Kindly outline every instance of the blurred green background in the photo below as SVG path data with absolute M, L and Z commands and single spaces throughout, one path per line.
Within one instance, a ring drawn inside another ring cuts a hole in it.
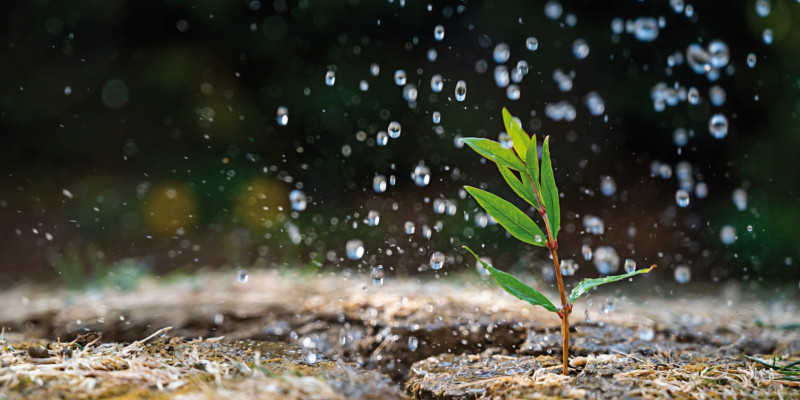
M 511 199 L 496 169 L 456 142 L 461 135 L 497 138 L 502 129 L 500 110 L 506 105 L 530 133 L 551 136 L 558 185 L 563 194 L 560 256 L 580 260 L 579 276 L 597 276 L 597 270 L 581 257 L 581 245 L 613 246 L 620 258 L 660 264 L 658 273 L 670 278 L 678 265 L 690 266 L 692 278 L 712 283 L 730 278 L 772 282 L 798 279 L 799 172 L 795 164 L 800 148 L 798 109 L 800 6 L 796 1 L 610 2 L 578 1 L 298 1 L 37 1 L 0 4 L 0 131 L 5 139 L 0 151 L 0 287 L 22 281 L 51 281 L 75 266 L 83 267 L 86 280 L 102 280 L 109 274 L 165 273 L 208 266 L 318 268 L 334 271 L 365 270 L 380 263 L 397 275 L 424 273 L 432 252 L 448 255 L 447 272 L 473 267 L 459 246 L 468 243 L 503 268 L 525 269 L 544 263 L 545 252 L 518 245 L 497 226 L 475 226 L 476 202 L 459 194 L 462 184 L 483 185 Z M 686 50 L 693 42 L 705 47 L 714 39 L 728 45 L 731 59 L 714 82 L 690 69 Z M 691 180 L 708 184 L 708 196 L 700 199 L 692 192 L 689 207 L 676 206 L 677 179 L 651 176 L 654 160 L 674 168 L 682 161 L 691 163 Z M 684 101 L 656 112 L 650 91 L 661 81 L 668 87 L 697 88 L 702 98 L 697 106 Z M 514 101 L 495 82 L 493 71 L 501 63 L 512 72 L 520 59 L 529 63 L 529 72 L 518 84 L 522 96 Z M 632 25 L 640 16 L 664 20 L 655 41 L 641 41 L 631 32 L 614 33 L 613 20 Z M 728 136 L 718 140 L 708 134 L 709 117 L 717 112 L 728 116 Z M 547 118 L 547 107 L 563 101 L 575 108 L 574 122 Z M 374 139 L 392 120 L 402 123 L 402 135 L 379 147 Z M 419 188 L 409 176 L 421 161 L 431 169 L 431 183 Z M 399 68 L 419 93 L 409 102 L 393 78 Z M 604 235 L 587 234 L 582 221 L 588 213 L 604 220 Z M 356 261 L 345 257 L 347 240 L 363 240 L 366 255 Z M 604 114 L 591 116 L 584 102 L 591 91 L 603 98 Z M 379 194 L 371 187 L 376 174 L 395 176 L 396 184 Z M 288 194 L 297 188 L 309 198 L 305 210 L 292 210 Z M 574 75 L 570 91 L 561 91 L 553 76 L 555 69 Z M 454 200 L 455 215 L 435 213 L 436 198 Z M 720 107 L 709 103 L 709 89 L 718 84 L 727 97 Z M 600 194 L 601 177 L 611 175 L 617 186 L 613 196 Z M 499 43 L 508 43 L 511 58 L 504 64 L 492 59 Z M 572 54 L 575 40 L 584 39 L 591 50 L 584 60 Z M 676 146 L 673 133 L 680 127 L 694 133 L 686 145 Z M 747 205 L 741 212 L 731 200 L 735 188 L 747 192 Z M 456 101 L 453 92 L 458 79 L 468 82 L 466 101 Z M 724 225 L 735 227 L 737 240 L 727 245 L 719 238 Z M 444 76 L 444 91 L 436 94 L 429 85 L 434 73 Z M 371 209 L 380 213 L 380 224 L 368 227 L 364 220 Z M 289 110 L 285 127 L 276 118 L 280 106 Z M 538 50 L 526 49 L 526 38 L 537 37 Z M 433 37 L 437 24 L 446 30 L 442 42 Z M 335 71 L 335 84 L 325 85 L 327 71 Z M 414 223 L 415 233 L 405 234 L 405 221 Z M 757 57 L 753 69 L 746 64 L 749 52 Z M 763 39 L 765 28 L 773 32 L 770 45 Z M 433 111 L 441 112 L 441 123 L 432 122 Z M 426 239 L 424 225 L 434 232 Z

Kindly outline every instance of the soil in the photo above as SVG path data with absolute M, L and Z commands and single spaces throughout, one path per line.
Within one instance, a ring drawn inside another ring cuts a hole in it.
M 698 293 L 698 287 L 684 286 L 655 290 L 625 282 L 627 296 L 614 296 L 614 292 L 594 292 L 577 303 L 572 317 L 570 376 L 561 376 L 559 319 L 553 314 L 518 301 L 489 282 L 471 275 L 421 282 L 417 280 L 388 280 L 376 287 L 367 275 L 298 276 L 274 271 L 251 273 L 246 283 L 236 281 L 236 273 L 205 273 L 170 281 L 151 279 L 134 291 L 97 290 L 78 294 L 41 286 L 22 286 L 0 293 L 0 379 L 0 398 L 298 398 L 419 399 L 642 397 L 769 397 L 800 398 L 795 375 L 774 370 L 744 356 L 756 356 L 771 362 L 777 356 L 781 365 L 800 358 L 800 335 L 796 296 L 771 293 L 769 303 L 749 298 L 736 282 L 691 298 L 680 298 L 669 293 Z

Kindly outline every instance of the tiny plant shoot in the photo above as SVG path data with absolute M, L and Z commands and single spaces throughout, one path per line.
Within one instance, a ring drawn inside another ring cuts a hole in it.
M 586 279 L 573 288 L 568 297 L 565 291 L 557 252 L 558 246 L 557 237 L 560 227 L 560 211 L 559 198 L 550 157 L 549 137 L 544 138 L 540 165 L 535 134 L 531 139 L 505 107 L 502 111 L 505 127 L 512 140 L 513 148 L 505 148 L 500 143 L 484 138 L 462 138 L 464 142 L 482 156 L 496 164 L 506 182 L 518 196 L 536 209 L 545 228 L 544 233 L 532 219 L 509 202 L 491 193 L 469 186 L 464 187 L 477 201 L 479 205 L 514 237 L 529 244 L 548 248 L 551 254 L 562 306 L 557 307 L 540 292 L 526 285 L 512 275 L 501 271 L 484 262 L 468 247 L 464 246 L 483 266 L 503 289 L 514 296 L 535 306 L 542 306 L 548 311 L 556 313 L 561 320 L 563 359 L 563 374 L 568 376 L 569 318 L 574 302 L 582 295 L 596 286 L 621 280 L 639 274 L 646 273 L 655 268 L 655 264 L 649 268 L 624 274 L 594 279 Z

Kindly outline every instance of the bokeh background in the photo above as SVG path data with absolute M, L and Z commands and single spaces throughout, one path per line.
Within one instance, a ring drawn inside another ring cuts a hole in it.
M 531 134 L 550 135 L 557 181 L 563 196 L 560 255 L 579 263 L 578 276 L 598 276 L 594 263 L 583 258 L 582 247 L 613 247 L 618 266 L 631 257 L 639 266 L 658 262 L 660 278 L 672 279 L 679 266 L 687 267 L 694 281 L 798 282 L 799 124 L 800 4 L 794 1 L 447 1 L 211 1 L 41 0 L 0 4 L 0 133 L 0 287 L 28 281 L 61 281 L 73 287 L 110 280 L 117 287 L 144 272 L 159 275 L 208 267 L 305 269 L 348 273 L 383 265 L 387 275 L 433 275 L 428 262 L 435 251 L 447 257 L 442 273 L 473 270 L 474 264 L 459 247 L 467 243 L 505 270 L 547 267 L 547 252 L 518 244 L 480 214 L 476 203 L 459 189 L 465 184 L 485 187 L 511 199 L 496 169 L 457 141 L 460 136 L 497 138 L 503 129 L 500 109 L 507 106 Z M 727 134 L 717 139 L 708 132 L 713 114 L 727 117 Z M 401 123 L 402 133 L 382 147 L 376 142 L 392 120 Z M 467 83 L 466 99 L 458 102 L 454 92 L 459 79 Z M 427 185 L 414 183 L 422 165 L 431 171 Z M 707 53 L 714 40 L 724 43 L 727 53 Z M 683 187 L 689 195 L 688 205 L 678 204 L 675 193 Z M 430 83 L 436 73 L 443 78 L 443 91 L 435 92 Z M 387 178 L 386 191 L 374 190 L 376 174 Z M 407 77 L 398 86 L 395 75 L 401 68 Z M 437 24 L 445 30 L 442 41 L 434 36 Z M 523 77 L 519 60 L 529 65 Z

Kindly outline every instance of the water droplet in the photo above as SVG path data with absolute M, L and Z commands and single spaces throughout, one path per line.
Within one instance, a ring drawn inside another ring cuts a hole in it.
M 692 171 L 692 167 L 690 162 L 685 161 L 681 161 L 676 165 L 675 170 L 676 177 L 680 180 L 686 180 L 691 178 Z M 686 189 L 689 190 L 691 189 Z
M 430 48 L 427 52 L 427 57 L 430 62 L 435 62 L 438 56 L 438 53 L 436 49 L 432 48 Z
M 587 244 L 583 244 L 581 250 L 582 255 L 584 259 L 584 260 L 588 261 L 592 259 L 593 253 L 591 247 Z
M 501 64 L 507 62 L 510 57 L 510 49 L 508 43 L 502 42 L 496 45 L 493 51 L 493 58 L 496 63 Z
M 421 162 L 416 166 L 415 166 L 414 170 L 411 176 L 414 182 L 418 187 L 422 187 L 427 186 L 430 181 L 431 174 L 429 168 Z
M 593 262 L 599 273 L 607 275 L 617 271 L 619 266 L 619 257 L 613 247 L 607 246 L 600 246 L 594 251 L 593 258 Z
M 388 134 L 384 131 L 379 131 L 376 136 L 376 144 L 379 146 L 386 146 L 388 142 Z
M 708 187 L 706 183 L 704 182 L 698 182 L 695 187 L 695 194 L 697 198 L 702 198 L 700 199 L 707 197 L 708 193 Z
M 415 102 L 417 98 L 418 94 L 417 88 L 416 85 L 410 83 L 406 85 L 405 85 L 403 89 L 403 97 L 406 101 L 411 102 Z
M 239 270 L 237 274 L 237 282 L 241 283 L 245 283 L 247 282 L 249 277 L 247 271 L 245 270 Z
M 615 298 L 613 297 L 606 297 L 602 307 L 601 306 L 601 311 L 603 314 L 607 314 L 613 312 L 615 309 Z
M 691 105 L 695 105 L 699 104 L 700 100 L 700 96 L 699 91 L 696 87 L 692 87 L 688 90 L 687 95 L 687 100 Z
M 634 22 L 633 31 L 635 36 L 637 40 L 645 42 L 654 41 L 658 37 L 659 33 L 659 27 L 658 22 L 655 18 L 647 17 L 638 17 Z
M 726 97 L 726 93 L 724 89 L 718 85 L 714 85 L 709 90 L 709 99 L 712 105 L 717 106 L 721 106 L 725 103 Z
M 578 269 L 579 269 L 579 265 L 572 259 L 563 259 L 560 264 L 560 269 L 563 276 L 573 276 Z
M 280 106 L 277 110 L 277 113 L 276 120 L 279 126 L 286 126 L 288 123 L 289 119 L 288 112 L 288 108 L 284 106 Z
M 754 68 L 756 64 L 757 60 L 756 55 L 753 53 L 749 53 L 747 56 L 747 64 L 749 68 Z
M 608 176 L 601 177 L 600 187 L 601 193 L 605 196 L 609 197 L 615 194 L 617 188 L 615 182 L 613 178 Z
M 583 224 L 585 229 L 587 233 L 590 233 L 596 235 L 603 235 L 605 226 L 603 220 L 596 216 L 587 214 L 583 218 Z
M 485 268 L 481 262 L 476 260 L 476 262 L 475 266 L 476 270 L 480 276 L 489 276 L 491 275 L 489 271 Z M 491 265 L 492 261 L 490 258 L 486 257 L 480 257 L 480 260 L 489 265 Z
M 646 341 L 651 341 L 654 339 L 655 333 L 654 327 L 650 324 L 644 323 L 640 323 L 638 330 L 638 336 L 639 340 Z
M 72 91 L 71 86 L 66 86 L 64 89 L 64 94 L 68 96 L 70 95 Z
M 676 191 L 675 199 L 676 197 L 676 202 L 679 207 L 687 207 L 690 203 L 690 199 L 689 194 L 686 190 L 680 189 Z
M 705 74 L 711 70 L 710 57 L 707 51 L 701 46 L 699 44 L 693 43 L 687 48 L 686 57 L 687 62 L 694 72 L 698 74 Z
M 675 145 L 680 147 L 685 146 L 688 142 L 688 134 L 685 128 L 678 128 L 674 131 L 673 136 L 673 138 Z
M 734 190 L 732 196 L 733 202 L 738 211 L 745 211 L 747 207 L 748 200 L 747 193 L 744 189 L 739 188 Z
M 318 357 L 315 351 L 313 350 L 309 350 L 306 355 L 306 363 L 310 365 L 312 365 L 316 363 Z
M 555 0 L 550 0 L 545 4 L 545 8 L 544 12 L 546 17 L 552 20 L 556 20 L 562 15 L 563 9 L 561 3 Z
M 291 205 L 292 209 L 296 211 L 302 211 L 306 209 L 307 203 L 307 197 L 305 193 L 299 190 L 292 190 L 290 193 L 289 198 Z
M 762 17 L 766 17 L 770 14 L 771 10 L 771 4 L 769 0 L 757 0 L 755 4 L 755 8 L 758 15 L 758 16 Z
M 399 69 L 395 71 L 394 77 L 394 81 L 397 86 L 403 86 L 406 84 L 407 80 L 407 76 L 405 71 L 401 69 Z
M 535 37 L 530 36 L 526 40 L 526 48 L 530 51 L 535 51 L 538 49 L 539 43 L 538 39 Z
M 441 116 L 440 112 L 436 111 L 434 111 L 432 115 L 432 122 L 435 124 L 439 124 L 441 120 Z
M 441 41 L 444 39 L 445 33 L 445 29 L 443 25 L 436 25 L 434 29 L 434 37 L 436 41 Z
M 719 139 L 723 138 L 727 135 L 728 131 L 728 121 L 725 115 L 717 113 L 711 116 L 709 123 L 709 131 L 714 138 Z
M 379 64 L 375 63 L 372 63 L 370 66 L 370 73 L 371 75 L 376 77 L 378 76 L 380 72 L 380 68 Z
M 70 199 L 71 199 L 75 196 L 67 189 L 62 189 L 62 194 L 66 197 Z
M 386 191 L 387 187 L 387 181 L 385 176 L 383 175 L 377 174 L 373 179 L 373 190 L 377 193 L 382 193 Z
M 605 103 L 604 101 L 597 92 L 590 92 L 585 99 L 585 103 L 591 115 L 596 116 L 602 115 L 605 111 Z
M 418 340 L 416 337 L 412 336 L 411 335 L 408 339 L 408 347 L 411 352 L 415 352 L 418 347 Z
M 436 74 L 432 76 L 430 84 L 431 88 L 433 92 L 438 93 L 442 91 L 443 87 L 443 79 L 441 75 L 440 74 Z
M 514 101 L 518 100 L 521 96 L 521 91 L 518 85 L 514 84 L 512 84 L 507 87 L 506 94 L 508 99 Z
M 409 235 L 414 234 L 415 230 L 415 226 L 414 222 L 410 221 L 406 221 L 404 225 L 405 233 Z
M 585 40 L 581 39 L 576 39 L 573 43 L 572 48 L 572 52 L 575 58 L 580 60 L 584 59 L 589 56 L 590 49 L 588 44 Z
M 670 0 L 670 5 L 674 11 L 675 13 L 679 14 L 683 13 L 684 9 L 684 0 Z
M 529 71 L 529 65 L 526 61 L 522 60 L 521 60 L 517 62 L 516 71 L 522 76 L 527 75 Z M 518 82 L 520 81 L 516 81 L 514 82 Z
M 436 251 L 438 252 L 434 252 L 430 259 L 430 265 L 433 270 L 437 270 L 441 269 L 444 263 L 445 259 L 445 257 L 443 253 Z
M 507 67 L 503 65 L 498 65 L 500 66 L 495 67 L 493 76 L 495 80 L 496 85 L 500 88 L 504 88 L 510 83 L 510 79 Z
M 393 138 L 394 139 L 399 137 L 401 133 L 401 125 L 400 123 L 396 121 L 391 121 L 387 129 L 389 137 Z
M 382 285 L 383 284 L 384 276 L 385 276 L 384 269 L 382 265 L 379 265 L 372 268 L 371 277 L 373 281 L 373 285 L 378 286 Z
M 714 68 L 724 68 L 728 64 L 730 56 L 729 51 L 727 44 L 719 40 L 714 40 L 709 43 L 708 47 L 709 59 L 709 64 Z
M 459 80 L 457 83 L 455 90 L 455 97 L 457 101 L 462 102 L 464 101 L 466 97 L 467 89 L 466 82 L 463 80 Z
M 484 213 L 480 212 L 475 214 L 474 218 L 474 222 L 477 227 L 481 228 L 485 228 L 488 224 L 489 220 L 488 216 Z
M 627 258 L 624 263 L 624 268 L 626 273 L 631 273 L 635 271 L 636 271 L 636 261 L 630 258 Z
M 611 22 L 611 26 L 612 32 L 616 35 L 622 34 L 625 28 L 625 24 L 624 21 L 620 18 L 614 18 Z
M 426 239 L 430 239 L 432 235 L 432 232 L 431 228 L 426 225 L 422 225 L 421 230 L 422 236 Z
M 380 221 L 380 215 L 378 211 L 374 210 L 370 210 L 368 213 L 366 221 L 367 225 L 373 227 L 378 225 Z
M 768 28 L 763 31 L 762 38 L 763 42 L 768 45 L 772 44 L 773 40 L 773 33 L 771 29 Z
M 350 239 L 346 244 L 346 253 L 347 257 L 351 260 L 358 260 L 362 258 L 365 252 L 364 245 L 362 241 L 358 239 Z
M 331 70 L 326 71 L 325 80 L 325 84 L 328 86 L 333 86 L 335 82 L 335 72 Z
M 733 244 L 737 239 L 736 229 L 730 225 L 726 225 L 721 228 L 720 233 L 720 238 L 723 243 L 727 245 Z
M 689 267 L 685 265 L 679 265 L 674 271 L 674 279 L 679 283 L 683 284 L 688 283 L 691 279 L 691 271 Z

